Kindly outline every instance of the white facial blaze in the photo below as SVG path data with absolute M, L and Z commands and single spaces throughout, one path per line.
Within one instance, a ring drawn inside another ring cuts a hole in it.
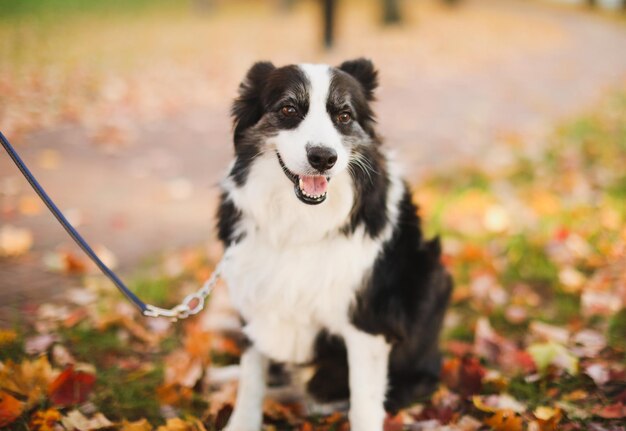
M 342 142 L 342 136 L 335 127 L 332 119 L 327 110 L 327 102 L 331 81 L 331 68 L 326 65 L 317 65 L 305 64 L 299 66 L 310 82 L 309 95 L 309 109 L 303 120 L 295 129 L 282 131 L 272 140 L 288 169 L 299 175 L 311 173 L 312 169 L 308 161 L 306 149 L 307 145 L 328 147 L 336 151 L 338 157 L 334 167 L 328 171 L 328 175 L 332 176 L 344 170 L 348 164 L 348 152 Z

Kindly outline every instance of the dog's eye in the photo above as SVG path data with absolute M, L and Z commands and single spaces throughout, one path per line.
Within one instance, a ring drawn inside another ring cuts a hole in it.
M 297 110 L 294 106 L 290 105 L 286 105 L 281 108 L 281 112 L 284 116 L 289 117 L 294 117 L 298 115 L 298 111 Z
M 337 121 L 342 124 L 348 124 L 352 119 L 352 117 L 350 113 L 348 112 L 343 112 L 338 115 L 337 116 Z

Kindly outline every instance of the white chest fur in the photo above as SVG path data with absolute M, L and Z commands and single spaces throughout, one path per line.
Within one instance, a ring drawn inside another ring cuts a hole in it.
M 348 173 L 341 174 L 330 181 L 327 200 L 319 206 L 310 206 L 299 201 L 294 194 L 292 185 L 276 165 L 275 155 L 269 155 L 255 162 L 246 185 L 240 188 L 224 185 L 230 196 L 244 214 L 238 228 L 244 233 L 244 239 L 228 249 L 224 272 L 233 303 L 246 322 L 244 331 L 259 351 L 276 360 L 301 363 L 311 359 L 313 341 L 321 328 L 325 328 L 332 332 L 341 334 L 349 325 L 349 309 L 355 293 L 370 270 L 381 248 L 382 239 L 373 240 L 360 230 L 347 237 L 338 231 L 346 222 L 353 204 L 353 190 Z

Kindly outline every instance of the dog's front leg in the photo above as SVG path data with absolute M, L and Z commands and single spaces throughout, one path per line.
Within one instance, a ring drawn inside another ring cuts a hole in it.
M 235 407 L 225 431 L 260 431 L 262 425 L 263 407 L 263 400 L 265 393 L 267 368 L 268 362 L 267 358 L 251 345 L 242 355 L 240 365 L 240 378 Z
M 344 335 L 348 353 L 350 396 L 350 409 L 349 418 L 352 431 L 382 431 L 386 414 L 384 404 L 387 389 L 388 369 L 388 362 L 390 346 L 382 336 L 374 336 L 352 328 Z

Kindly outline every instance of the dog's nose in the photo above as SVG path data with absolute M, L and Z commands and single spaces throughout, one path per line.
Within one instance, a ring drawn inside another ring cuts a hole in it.
M 321 146 L 316 146 L 314 147 L 309 147 L 307 150 L 307 157 L 309 162 L 311 166 L 321 172 L 325 171 L 332 168 L 335 164 L 337 160 L 337 155 L 336 151 L 330 148 Z

